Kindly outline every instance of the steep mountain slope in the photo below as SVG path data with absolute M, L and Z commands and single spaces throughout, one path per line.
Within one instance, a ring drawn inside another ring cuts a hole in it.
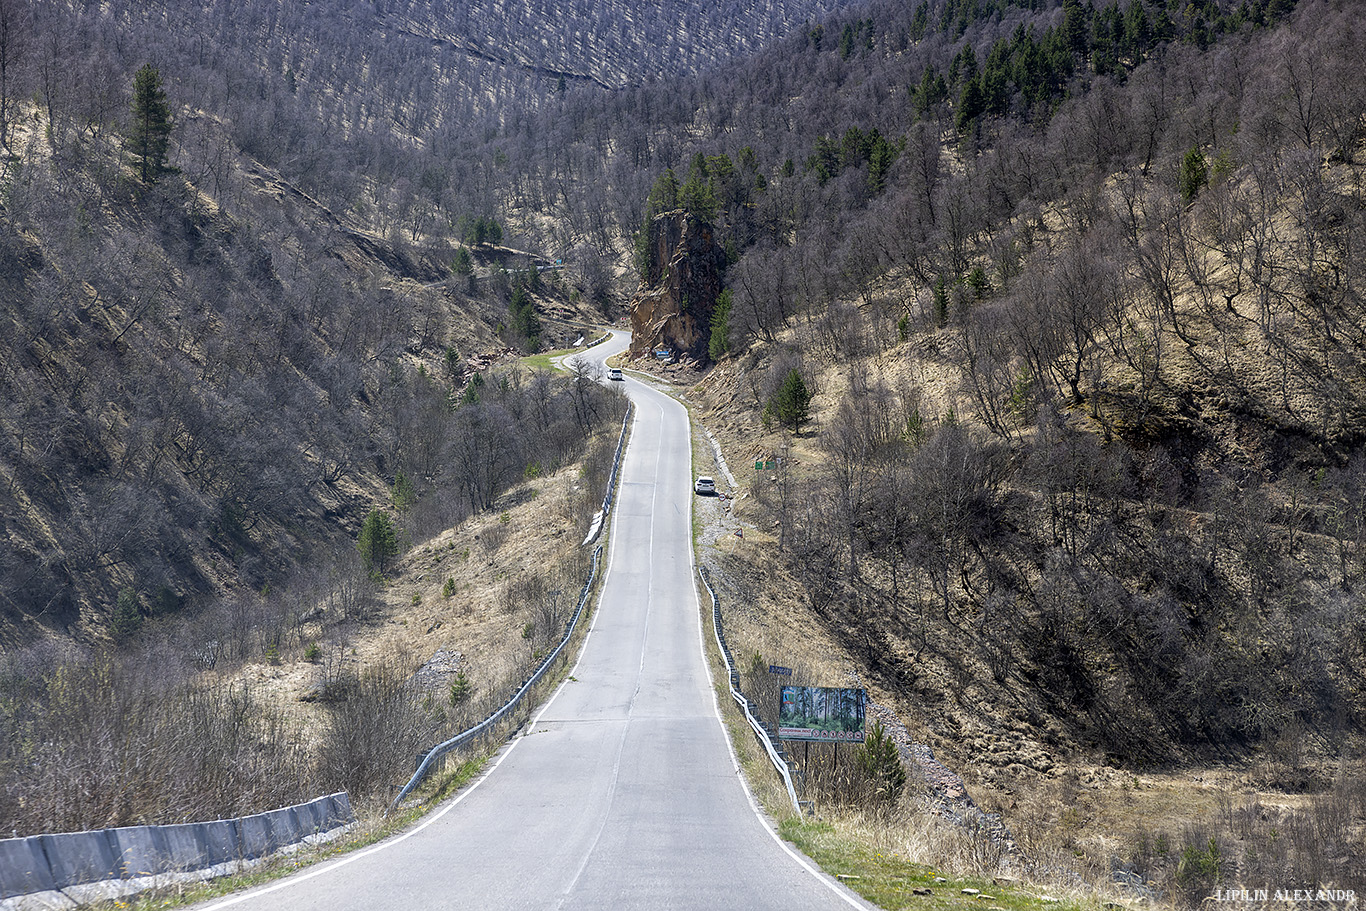
M 53 33 L 103 48 L 72 67 L 90 85 L 120 85 L 145 50 L 161 50 L 181 117 L 172 160 L 183 172 L 145 193 L 119 168 L 115 92 L 79 94 L 38 78 L 54 44 L 32 59 L 39 128 L 7 175 L 7 293 L 22 346 L 7 364 L 8 515 L 26 517 L 10 567 L 13 589 L 69 626 L 74 604 L 104 602 L 132 583 L 148 604 L 223 575 L 264 583 L 269 541 L 302 541 L 294 515 L 335 523 L 347 504 L 382 501 L 399 470 L 420 481 L 437 462 L 423 432 L 446 405 L 445 345 L 468 357 L 502 321 L 517 341 L 535 328 L 513 279 L 493 269 L 482 328 L 461 321 L 467 305 L 416 287 L 453 261 L 457 240 L 499 222 L 524 245 L 569 262 L 583 302 L 602 298 L 648 215 L 678 206 L 710 223 L 729 260 L 708 350 L 721 364 L 699 393 L 727 434 L 754 457 L 791 457 L 746 505 L 784 562 L 773 577 L 800 596 L 889 698 L 932 707 L 931 740 L 1009 794 L 1067 758 L 1123 766 L 1264 758 L 1268 783 L 1321 787 L 1326 763 L 1357 750 L 1363 728 L 1363 367 L 1362 234 L 1363 36 L 1349 2 L 1035 2 L 942 0 L 863 5 L 801 29 L 772 48 L 695 75 L 602 91 L 627 71 L 599 32 L 536 56 L 509 32 L 466 34 L 398 2 L 324 10 L 315 27 L 288 10 L 215 19 L 222 59 L 198 47 L 165 5 L 65 17 Z M 796 435 L 763 426 L 766 407 L 794 368 L 815 395 Z M 476 99 L 441 85 L 442 54 L 519 75 Z M 211 536 L 216 564 L 180 559 L 180 527 Z M 208 419 L 180 416 L 202 377 L 217 383 Z M 120 549 L 142 538 L 159 557 L 141 564 Z M 68 494 L 70 465 L 100 482 Z M 303 447 L 279 446 L 280 435 L 303 427 Z M 290 57 L 292 28 L 314 36 Z M 234 165 L 239 146 L 265 169 Z M 248 48 L 271 35 L 265 64 Z M 52 543 L 70 526 L 80 546 Z
M 553 142 L 573 127 L 571 107 L 653 79 L 695 72 L 761 47 L 804 22 L 843 5 L 829 0 L 777 0 L 749 5 L 672 2 L 643 8 L 605 0 L 554 5 L 537 3 L 323 2 L 306 6 L 273 0 L 225 6 L 173 1 L 71 7 L 53 4 L 18 5 L 9 34 L 25 52 L 14 97 L 37 94 L 58 143 L 70 129 L 103 128 L 126 107 L 121 87 L 138 66 L 151 60 L 163 72 L 173 104 L 217 117 L 234 144 L 335 208 L 362 207 L 384 223 L 427 235 L 447 233 L 456 217 L 492 215 L 502 203 L 506 158 L 478 148 L 504 128 L 541 109 L 554 122 L 539 138 Z M 194 168 L 213 169 L 217 148 L 181 140 Z
M 534 316 L 535 303 L 570 317 L 610 301 L 611 263 L 584 232 L 532 217 L 509 227 L 508 237 L 554 259 L 572 254 L 569 276 L 507 278 L 525 265 L 484 246 L 472 260 L 475 274 L 445 285 L 457 246 L 507 214 L 502 194 L 506 156 L 460 150 L 532 110 L 655 76 L 695 71 L 756 47 L 828 7 L 819 2 L 773 2 L 756 9 L 677 2 L 642 11 L 610 3 L 572 5 L 367 3 L 197 5 L 169 2 L 76 6 L 7 2 L 0 118 L 12 156 L 4 176 L 5 370 L 5 549 L 0 555 L 6 615 L 91 636 L 123 590 L 136 592 L 143 613 L 161 613 L 225 588 L 277 583 L 287 567 L 353 532 L 363 504 L 388 497 L 380 482 L 403 473 L 420 487 L 439 474 L 427 427 L 486 352 L 502 347 L 494 332 L 519 343 L 564 332 Z M 149 190 L 130 179 L 123 136 L 131 71 L 150 59 L 159 67 L 172 113 L 168 174 Z
M 476 308 L 439 290 L 423 291 L 418 283 L 442 274 L 326 212 L 259 166 L 229 166 L 232 215 L 185 179 L 172 176 L 148 191 L 131 184 L 113 165 L 110 148 L 92 150 L 84 166 L 65 170 L 35 142 L 11 173 L 4 222 L 6 292 L 4 552 L 1 570 L 7 619 L 34 618 L 53 628 L 91 636 L 122 588 L 137 591 L 152 614 L 175 610 L 186 600 L 244 584 L 255 589 L 279 579 L 284 568 L 352 534 L 368 503 L 385 494 L 380 479 L 402 469 L 404 410 L 441 407 L 441 389 L 426 391 L 415 367 L 440 362 L 447 346 L 473 354 L 497 342 Z

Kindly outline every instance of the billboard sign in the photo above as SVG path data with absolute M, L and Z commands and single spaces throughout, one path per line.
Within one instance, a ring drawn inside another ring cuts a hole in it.
M 818 742 L 849 743 L 862 743 L 864 739 L 866 693 L 864 689 L 797 686 L 782 686 L 781 691 L 781 702 L 778 731 L 779 739 Z

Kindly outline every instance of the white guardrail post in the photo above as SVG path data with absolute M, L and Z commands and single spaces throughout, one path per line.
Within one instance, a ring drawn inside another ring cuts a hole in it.
M 699 566 L 698 572 L 712 599 L 714 635 L 728 669 L 730 693 L 742 710 L 747 720 L 784 782 L 795 812 L 800 816 L 802 811 L 787 764 L 780 755 L 766 732 L 751 710 L 750 704 L 739 688 L 739 673 L 725 640 L 722 628 L 719 599 L 709 579 L 709 572 L 705 566 Z

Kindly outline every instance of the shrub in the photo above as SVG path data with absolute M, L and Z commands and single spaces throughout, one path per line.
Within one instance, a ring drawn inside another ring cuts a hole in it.
M 857 766 L 870 787 L 874 801 L 885 804 L 895 803 L 906 781 L 906 773 L 895 742 L 886 733 L 881 723 L 875 721 L 868 730 L 865 742 L 856 755 Z
M 472 684 L 464 670 L 460 670 L 451 685 L 450 690 L 450 701 L 452 706 L 458 706 L 467 701 L 471 697 L 473 689 Z
M 321 747 L 321 770 L 328 787 L 345 788 L 354 799 L 374 793 L 384 793 L 390 787 L 401 783 L 411 773 L 413 757 L 429 746 L 435 732 L 434 723 L 405 683 L 412 670 L 398 661 L 367 667 L 358 677 L 342 681 L 347 698 L 330 704 Z

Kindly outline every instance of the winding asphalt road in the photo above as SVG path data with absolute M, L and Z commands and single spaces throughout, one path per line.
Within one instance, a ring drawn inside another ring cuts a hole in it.
M 207 906 L 216 909 L 514 909 L 820 909 L 869 907 L 782 842 L 759 815 L 739 776 L 718 711 L 704 655 L 691 549 L 691 453 L 688 415 L 678 402 L 632 378 L 623 384 L 637 406 L 612 520 L 611 546 L 600 603 L 577 666 L 523 733 L 504 748 L 484 776 L 413 829 L 371 848 Z M 614 332 L 614 338 L 580 356 L 599 361 L 626 348 L 628 335 Z

